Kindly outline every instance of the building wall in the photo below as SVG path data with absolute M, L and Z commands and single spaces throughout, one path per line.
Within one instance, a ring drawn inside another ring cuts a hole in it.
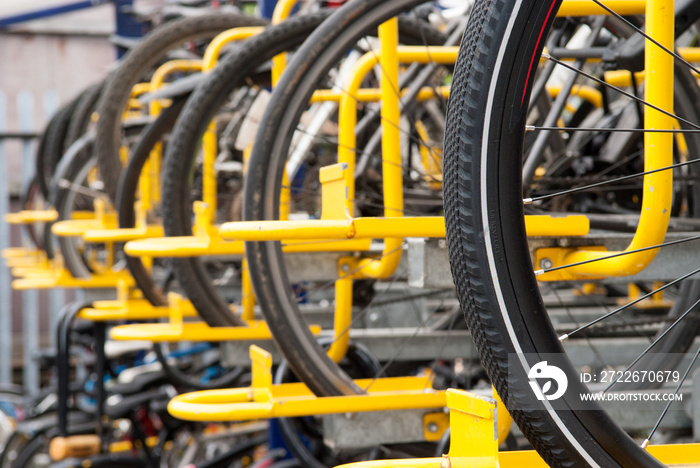
M 40 133 L 53 113 L 88 86 L 105 78 L 116 57 L 116 52 L 109 39 L 114 23 L 114 6 L 107 5 L 87 10 L 22 24 L 0 34 L 0 136 L 6 132 Z M 9 314 L 9 330 L 0 330 L 12 356 L 4 355 L 0 358 L 11 363 L 15 371 L 30 364 L 32 350 L 27 349 L 32 342 L 46 348 L 51 340 L 50 327 L 64 303 L 75 300 L 75 294 L 72 290 L 12 292 L 9 301 L 5 297 L 0 306 L 0 314 Z M 12 195 L 17 195 L 23 180 L 32 168 L 37 140 L 0 139 L 0 170 L 6 170 Z M 47 0 L 0 0 L 0 17 L 25 12 L 29 9 L 50 6 Z M 24 244 L 19 226 L 12 226 L 6 231 L 10 239 L 0 239 L 0 244 L 18 246 Z M 35 372 L 22 374 L 15 372 L 15 383 L 26 383 L 30 390 L 36 389 L 37 380 L 30 378 Z M 12 212 L 21 208 L 17 199 L 13 199 L 9 207 Z M 10 12 L 7 8 L 10 2 L 20 3 L 17 11 Z M 3 375 L 0 379 L 8 382 L 8 375 Z M 5 283 L 9 280 L 5 271 Z
M 104 79 L 115 60 L 116 54 L 108 39 L 113 27 L 114 10 L 110 4 L 92 9 L 58 16 L 47 20 L 39 20 L 19 25 L 6 32 L 0 33 L 0 66 L 4 72 L 0 74 L 0 114 L 0 122 L 5 119 L 4 127 L 0 131 L 40 133 L 53 113 L 62 105 L 68 102 L 87 86 Z M 17 193 L 21 183 L 22 142 L 18 140 L 6 140 L 4 151 L 9 170 L 12 193 Z M 36 147 L 35 142 L 32 146 L 32 154 Z

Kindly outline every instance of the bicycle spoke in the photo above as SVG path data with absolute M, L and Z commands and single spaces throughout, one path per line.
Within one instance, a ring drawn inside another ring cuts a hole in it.
M 596 82 L 625 96 L 641 104 L 664 114 L 699 130 L 700 126 L 680 117 L 657 106 L 652 104 L 641 98 L 610 84 L 603 80 L 581 70 L 553 57 L 546 53 L 541 55 L 548 60 L 552 61 L 591 80 Z
M 618 19 L 622 21 L 632 28 L 639 34 L 676 59 L 687 66 L 691 70 L 700 75 L 700 70 L 694 66 L 677 53 L 663 45 L 644 31 L 632 23 L 627 19 L 605 5 L 599 0 L 593 0 L 596 4 Z
M 540 131 L 538 130 L 551 131 L 584 132 L 598 132 L 621 133 L 678 133 L 683 134 L 700 133 L 700 129 L 648 129 L 626 128 L 607 128 L 585 127 L 551 127 L 528 125 L 526 127 L 526 131 Z
M 560 342 L 566 341 L 568 339 L 572 336 L 598 323 L 623 311 L 644 300 L 653 296 L 653 295 L 663 291 L 672 286 L 699 273 L 700 273 L 700 268 L 699 268 L 685 275 L 634 300 L 578 328 L 568 333 L 564 334 L 559 337 Z
M 529 205 L 537 201 L 579 192 L 626 180 L 637 178 L 642 176 L 656 173 L 700 163 L 700 159 L 692 159 L 694 160 L 674 164 L 660 168 L 620 177 L 613 179 L 570 189 L 537 197 L 525 198 L 523 200 L 523 205 Z
M 660 426 L 661 422 L 667 413 L 674 399 L 669 399 L 669 400 L 661 415 L 657 421 L 647 437 L 641 445 L 642 448 L 646 448 L 649 444 L 651 439 L 658 428 Z M 682 385 L 686 379 L 695 363 L 700 355 L 700 349 L 698 349 L 693 358 L 679 382 L 673 394 L 674 398 L 679 392 Z
M 608 391 L 620 378 L 638 362 L 656 345 L 690 313 L 700 304 L 700 299 L 698 299 L 684 312 L 662 333 L 630 364 L 601 392 L 604 393 Z
M 700 240 L 700 235 L 696 235 L 688 238 L 671 241 L 647 247 L 620 252 L 616 254 L 569 264 L 551 268 L 535 270 L 534 272 L 536 276 L 538 276 L 549 272 L 561 270 L 573 267 L 597 262 L 632 254 L 656 249 L 668 246 L 675 245 L 697 240 Z

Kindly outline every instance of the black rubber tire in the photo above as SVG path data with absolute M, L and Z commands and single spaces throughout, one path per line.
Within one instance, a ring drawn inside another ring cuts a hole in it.
M 263 26 L 268 22 L 262 19 L 233 14 L 214 13 L 173 21 L 149 33 L 135 48 L 130 50 L 117 70 L 112 73 L 106 83 L 97 107 L 99 117 L 96 127 L 96 149 L 100 176 L 105 185 L 106 192 L 111 200 L 115 200 L 119 178 L 122 168 L 119 155 L 122 114 L 131 92 L 132 87 L 145 77 L 158 62 L 163 59 L 168 52 L 189 41 L 211 39 L 220 33 L 228 29 L 245 26 Z
M 41 179 L 40 174 L 44 175 L 44 161 L 43 157 L 46 147 L 48 134 L 52 126 L 58 125 L 58 112 L 52 116 L 43 132 L 42 131 L 34 161 L 35 171 L 34 177 L 37 179 L 37 183 L 40 184 L 40 190 L 44 198 L 46 198 L 48 193 L 48 184 L 45 180 L 43 189 L 39 180 Z
M 273 93 L 255 138 L 244 188 L 244 220 L 268 220 L 279 219 L 279 198 L 290 139 L 319 81 L 334 64 L 338 63 L 353 43 L 377 28 L 379 24 L 422 3 L 420 0 L 398 0 L 390 2 L 380 0 L 351 1 L 340 8 L 308 38 L 289 64 Z M 289 293 L 291 289 L 280 242 L 247 242 L 245 248 L 256 297 L 276 342 L 296 375 L 318 396 L 332 396 L 362 393 L 361 389 L 333 362 L 316 342 L 294 299 Z M 447 39 L 420 21 L 413 21 L 413 32 L 416 43 L 441 44 Z M 404 16 L 399 16 L 400 23 L 408 19 Z
M 192 234 L 192 209 L 189 187 L 191 183 L 190 174 L 199 142 L 209 123 L 222 104 L 221 96 L 227 96 L 235 89 L 243 84 L 246 77 L 278 53 L 295 48 L 330 14 L 327 10 L 292 18 L 246 41 L 243 48 L 223 59 L 206 82 L 201 84 L 193 93 L 177 122 L 165 159 L 163 183 L 163 214 L 166 236 L 186 236 Z M 205 321 L 213 326 L 236 326 L 245 325 L 229 309 L 227 304 L 213 284 L 201 259 L 193 258 L 172 258 L 171 263 L 176 277 L 185 293 Z M 400 31 L 403 36 L 407 36 L 415 41 L 420 41 L 424 36 L 435 42 L 445 39 L 440 34 L 410 18 L 400 18 Z
M 535 399 L 526 371 L 535 364 L 540 353 L 564 356 L 564 351 L 547 317 L 533 272 L 524 227 L 521 175 L 526 106 L 536 67 L 527 75 L 528 66 L 542 51 L 545 41 L 539 42 L 553 22 L 560 1 L 484 0 L 475 3 L 462 44 L 453 82 L 448 117 L 443 170 L 447 236 L 451 267 L 461 305 L 483 364 L 492 382 L 516 422 L 533 446 L 550 466 L 648 467 L 661 465 L 619 428 L 595 402 L 585 411 L 573 411 L 568 396 L 589 392 L 567 358 L 555 362 L 569 376 L 569 388 L 563 397 L 553 401 Z M 509 366 L 509 355 L 521 356 L 521 366 Z
M 154 146 L 163 139 L 164 135 L 170 132 L 186 101 L 187 95 L 175 100 L 171 106 L 166 109 L 150 124 L 143 130 L 138 141 L 131 152 L 131 157 L 127 167 L 121 174 L 117 192 L 116 206 L 120 228 L 134 228 L 136 222 L 134 205 L 137 199 L 139 179 L 144 166 L 147 161 Z M 145 298 L 154 306 L 164 306 L 168 304 L 162 289 L 155 284 L 140 257 L 134 257 L 126 255 L 125 260 L 137 286 L 142 292 Z
M 247 77 L 277 54 L 297 47 L 328 16 L 328 12 L 318 12 L 311 14 L 292 18 L 276 26 L 270 27 L 260 34 L 246 41 L 242 47 L 225 57 L 211 73 L 209 79 L 197 87 L 188 101 L 173 131 L 164 162 L 163 189 L 163 219 L 166 236 L 186 236 L 192 234 L 192 206 L 190 196 L 190 173 L 200 139 L 214 115 L 223 103 L 220 96 L 227 96 L 235 89 L 243 85 Z M 246 324 L 230 311 L 228 304 L 213 284 L 202 260 L 193 256 L 192 258 L 171 258 L 173 271 L 181 287 L 200 315 L 211 326 L 241 326 Z
M 52 176 L 49 192 L 47 200 L 51 206 L 56 207 L 57 197 L 59 195 L 60 189 L 57 184 L 64 178 L 63 174 L 68 163 L 64 161 L 72 161 L 78 158 L 84 159 L 89 156 L 89 152 L 92 151 L 94 138 L 90 135 L 84 135 L 71 145 L 66 152 L 64 156 L 57 166 Z M 54 237 L 51 231 L 52 223 L 46 223 L 43 233 L 43 244 L 48 258 L 53 259 L 55 255 Z
M 307 428 L 306 422 L 302 422 L 304 418 L 279 418 L 278 421 L 281 433 L 286 445 L 294 456 L 305 468 L 324 468 L 330 464 L 334 466 L 350 462 L 352 460 L 339 460 L 327 456 L 327 450 L 322 441 L 322 431 L 314 431 L 314 427 L 309 430 L 320 433 L 314 435 L 317 440 L 315 444 L 311 441 L 305 441 L 301 436 L 300 428 Z M 374 378 L 382 372 L 381 365 L 377 360 L 367 349 L 364 345 L 351 341 L 346 355 L 342 364 L 352 366 L 355 372 L 354 378 Z M 282 360 L 275 374 L 274 383 L 280 384 L 298 381 L 289 371 L 288 361 Z M 366 460 L 373 460 L 379 458 L 380 451 L 376 448 L 371 450 Z M 318 455 L 325 456 L 326 460 L 319 460 Z M 327 347 L 330 343 L 327 339 L 325 343 Z M 312 447 L 315 445 L 321 445 L 320 447 Z
M 55 182 L 66 180 L 72 182 L 96 164 L 96 159 L 92 151 L 93 141 L 90 135 L 85 135 L 75 146 L 76 151 L 69 151 L 56 167 Z M 74 240 L 69 237 L 55 237 L 63 257 L 64 264 L 74 278 L 89 278 L 92 272 L 83 259 L 82 255 L 76 250 Z M 68 188 L 62 187 L 55 183 L 50 187 L 50 203 L 58 212 L 57 221 L 69 219 L 73 208 L 69 205 L 68 198 L 72 191 Z M 53 236 L 49 233 L 49 238 L 44 240 L 49 245 Z
M 40 186 L 42 195 L 47 198 L 49 194 L 49 186 L 57 165 L 63 154 L 65 147 L 66 136 L 72 115 L 78 103 L 78 98 L 75 98 L 57 111 L 57 112 L 51 120 L 45 132 L 45 142 L 40 143 L 40 151 L 37 155 L 36 161 L 36 173 Z
M 50 188 L 50 203 L 58 212 L 57 221 L 70 219 L 75 208 L 71 200 L 72 192 L 71 187 L 62 187 L 59 182 L 65 180 L 75 184 L 75 180 L 83 181 L 89 171 L 97 165 L 97 159 L 94 153 L 94 139 L 92 133 L 87 133 L 78 139 L 69 149 L 56 168 L 54 180 Z M 92 270 L 76 247 L 75 239 L 68 237 L 57 237 L 57 243 L 60 247 L 62 253 L 65 266 L 75 278 L 89 278 L 92 274 Z M 139 135 L 142 130 L 142 126 L 132 126 L 125 129 L 126 136 L 134 137 Z M 50 245 L 52 237 L 48 228 L 45 238 L 45 244 Z M 91 205 L 85 209 L 92 209 Z
M 29 181 L 24 183 L 20 193 L 20 210 L 31 210 L 36 208 L 37 199 L 40 193 L 40 188 L 36 176 Z M 42 222 L 37 233 L 37 223 L 32 224 L 27 224 L 22 227 L 26 230 L 33 244 L 40 250 L 45 250 L 43 240 L 43 232 L 47 224 L 43 223 Z
M 104 86 L 104 81 L 90 86 L 79 96 L 77 104 L 67 130 L 66 139 L 66 148 L 72 144 L 86 132 L 90 123 L 92 116 L 96 109 L 97 103 Z

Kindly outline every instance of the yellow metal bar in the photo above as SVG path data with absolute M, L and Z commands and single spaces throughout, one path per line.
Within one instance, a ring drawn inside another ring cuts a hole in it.
M 148 340 L 156 342 L 166 342 L 189 341 L 209 342 L 241 340 L 266 340 L 273 339 L 269 329 L 264 321 L 255 321 L 249 323 L 247 327 L 243 326 L 237 327 L 210 327 L 204 322 L 162 323 L 132 324 L 113 327 L 110 332 L 110 337 L 116 340 Z M 320 333 L 320 326 L 311 326 L 312 333 L 316 334 Z
M 224 223 L 219 229 L 220 235 L 224 238 L 240 240 L 253 240 L 257 241 L 268 240 L 310 240 L 333 239 L 350 239 L 356 236 L 352 220 L 336 219 L 322 220 L 306 220 L 247 222 L 238 222 Z
M 356 96 L 365 77 L 378 63 L 381 52 L 371 51 L 362 56 L 355 65 L 351 74 L 352 78 L 343 91 L 339 105 L 339 120 L 340 124 L 338 148 L 338 162 L 348 164 L 345 173 L 345 181 L 347 189 L 347 199 L 346 203 L 349 212 L 353 214 L 353 206 L 352 201 L 355 195 L 354 177 L 356 141 L 355 136 L 355 128 L 357 121 L 357 101 Z M 458 47 L 435 47 L 401 46 L 392 49 L 392 54 L 396 54 L 400 62 L 439 63 L 455 63 L 458 52 Z M 397 85 L 393 90 L 394 94 L 399 90 Z
M 249 271 L 247 259 L 243 257 L 241 277 L 242 287 L 242 297 L 241 302 L 242 312 L 241 317 L 243 320 L 250 321 L 254 320 L 255 316 L 254 308 L 256 303 Z
M 16 213 L 5 214 L 4 221 L 10 224 L 31 224 L 37 222 L 50 222 L 55 221 L 58 217 L 58 212 L 54 209 L 50 209 L 46 210 L 23 210 Z
M 251 345 L 252 373 L 253 387 L 203 391 L 180 395 L 169 402 L 168 409 L 172 415 L 181 419 L 196 421 L 221 421 L 244 420 L 277 417 L 295 417 L 324 414 L 401 409 L 432 408 L 441 408 L 445 406 L 446 399 L 445 392 L 431 389 L 429 376 L 423 377 L 407 377 L 355 380 L 356 384 L 362 388 L 372 387 L 366 394 L 353 396 L 325 397 L 317 397 L 302 383 L 272 385 L 271 370 L 272 361 L 268 353 Z
M 20 257 L 33 256 L 37 256 L 42 252 L 37 249 L 30 249 L 22 247 L 13 247 L 11 248 L 3 249 L 1 253 L 1 257 L 5 259 L 16 258 Z
M 131 94 L 130 93 L 131 98 L 136 98 L 141 95 L 149 92 L 150 90 L 150 83 L 137 83 L 132 87 Z
M 700 62 L 700 47 L 678 47 L 677 51 L 686 61 L 693 62 Z
M 81 310 L 79 317 L 83 319 L 95 321 L 110 321 L 133 320 L 149 320 L 167 318 L 169 312 L 167 307 L 152 307 L 148 308 L 146 307 L 140 308 L 136 308 L 132 311 L 130 306 L 122 309 L 108 310 L 103 310 L 96 308 L 90 308 Z
M 275 6 L 271 20 L 271 24 L 275 25 L 280 23 L 287 19 L 291 14 L 293 9 L 300 0 L 279 0 Z
M 620 87 L 628 87 L 632 86 L 631 75 L 629 71 L 625 70 L 613 70 L 604 72 L 604 77 L 605 81 L 613 86 Z M 645 78 L 645 72 L 643 71 L 641 72 L 635 72 L 635 78 L 638 83 L 642 83 Z
M 493 388 L 492 397 L 496 404 L 497 421 L 496 422 L 497 435 L 498 445 L 504 443 L 510 432 L 513 422 L 513 420 L 501 398 L 497 393 L 495 388 Z
M 344 172 L 347 168 L 346 163 L 340 163 L 323 167 L 319 170 L 319 179 L 322 186 L 321 215 L 321 220 L 349 220 L 350 216 L 344 202 L 346 199 L 346 188 L 344 180 Z
M 571 97 L 577 96 L 582 98 L 599 108 L 602 107 L 603 103 L 602 95 L 600 91 L 592 87 L 588 86 L 574 85 L 571 92 Z M 561 90 L 561 86 L 547 86 L 547 90 L 553 99 L 557 97 Z M 628 80 L 629 78 L 629 74 L 627 74 Z
M 609 13 L 591 0 L 564 0 L 561 5 L 557 14 L 559 16 L 577 16 L 600 15 L 607 15 Z M 637 15 L 645 13 L 647 6 L 645 0 L 602 0 L 601 3 L 610 8 L 617 13 L 623 15 Z
M 128 255 L 135 256 L 143 256 L 159 258 L 162 257 L 190 257 L 206 255 L 243 255 L 244 251 L 243 242 L 223 243 L 211 243 L 192 236 L 184 236 L 182 237 L 171 237 L 143 239 L 129 242 L 125 245 L 125 251 Z
M 52 225 L 51 230 L 54 235 L 61 237 L 81 237 L 86 231 L 99 229 L 103 229 L 105 225 L 103 221 L 98 219 L 93 219 L 91 220 L 66 220 L 57 222 Z
M 214 167 L 217 154 L 217 144 L 216 125 L 213 120 L 209 125 L 203 137 L 203 146 L 202 181 L 203 201 L 206 205 L 210 222 L 214 220 L 217 207 L 217 191 L 216 172 Z
M 382 71 L 381 79 L 382 100 L 381 105 L 382 149 L 382 174 L 384 205 L 384 216 L 388 218 L 403 217 L 403 167 L 400 148 L 400 132 L 399 128 L 400 110 L 398 76 L 398 56 L 396 52 L 398 45 L 398 19 L 394 18 L 379 26 L 379 37 L 381 44 L 380 66 Z M 358 273 L 364 277 L 373 278 L 385 278 L 391 275 L 397 267 L 402 256 L 402 238 L 386 238 L 383 254 L 376 259 L 360 260 Z
M 445 466 L 452 468 L 483 468 L 482 462 L 473 458 L 456 458 L 450 458 L 450 465 L 443 465 L 444 458 L 407 459 L 399 460 L 382 460 L 352 463 L 339 466 L 335 468 L 441 468 Z M 700 444 L 689 444 L 665 445 L 654 445 L 648 447 L 647 451 L 665 465 L 690 468 L 697 465 Z M 498 463 L 500 468 L 550 468 L 534 449 L 525 451 L 498 452 Z
M 134 443 L 128 440 L 113 442 L 109 444 L 109 452 L 111 453 L 124 452 L 129 451 L 134 449 Z M 158 436 L 151 436 L 146 439 L 146 445 L 149 447 L 155 447 L 159 442 Z M 136 443 L 140 449 L 140 441 Z
M 447 400 L 447 405 L 450 409 L 450 417 L 451 437 L 449 455 L 443 457 L 448 461 L 454 457 L 459 458 L 472 458 L 481 459 L 485 466 L 498 467 L 498 433 L 496 419 L 496 402 L 491 398 L 474 395 L 462 390 L 448 389 L 446 394 Z
M 13 280 L 12 285 L 13 289 L 19 290 L 38 289 L 67 288 L 116 288 L 125 283 L 131 286 L 134 285 L 133 279 L 129 273 L 125 271 L 117 272 L 106 271 L 100 274 L 91 276 L 90 278 L 74 278 L 66 269 L 59 272 L 48 275 L 44 272 L 37 272 L 37 275 L 27 274 L 24 278 Z
M 139 194 L 139 199 L 142 209 L 146 210 L 150 210 L 152 206 L 152 192 L 153 186 L 152 181 L 153 175 L 151 172 L 151 162 L 156 159 L 159 159 L 162 153 L 162 146 L 158 141 L 154 146 L 149 155 L 148 159 L 145 163 L 139 176 L 138 186 Z M 151 111 L 155 110 L 152 105 Z
M 8 268 L 12 269 L 12 274 L 18 277 L 15 270 L 19 268 L 30 269 L 44 268 L 49 269 L 50 265 L 45 255 L 36 254 L 23 257 L 11 257 L 5 259 L 5 263 Z
M 345 176 L 348 197 L 346 202 L 349 212 L 353 213 L 355 152 L 356 144 L 354 130 L 357 118 L 355 96 L 363 79 L 379 60 L 381 66 L 383 179 L 384 189 L 385 217 L 403 216 L 403 200 L 399 130 L 399 106 L 398 63 L 403 61 L 420 62 L 453 63 L 456 58 L 457 48 L 441 47 L 399 47 L 397 21 L 393 19 L 386 22 L 379 27 L 379 35 L 381 43 L 380 53 L 372 52 L 364 55 L 355 66 L 353 77 L 340 101 L 339 112 L 340 131 L 338 150 L 338 162 L 347 164 Z M 386 238 L 384 252 L 378 258 L 360 259 L 355 269 L 355 278 L 384 278 L 392 274 L 401 257 L 402 238 Z
M 353 284 L 352 276 L 348 276 L 343 269 L 346 264 L 348 269 L 350 266 L 341 260 L 339 267 L 339 278 L 335 283 L 335 298 L 336 304 L 334 314 L 334 338 L 327 354 L 334 362 L 340 362 L 346 354 L 350 339 L 350 329 L 352 324 Z
M 180 59 L 178 60 L 171 60 L 161 65 L 154 73 L 149 84 L 149 92 L 154 92 L 163 86 L 164 82 L 168 75 L 177 72 L 192 72 L 201 71 L 202 67 L 202 60 L 192 60 Z M 153 100 L 150 104 L 150 114 L 154 116 L 158 115 L 162 108 L 161 102 L 158 100 Z
M 244 255 L 243 241 L 227 242 L 214 239 L 210 241 L 192 236 L 182 237 L 169 237 L 144 239 L 128 242 L 125 246 L 125 252 L 132 256 L 143 256 L 156 258 L 167 257 L 190 257 L 206 255 Z M 302 236 L 296 239 L 282 239 L 284 253 L 305 252 L 338 252 L 367 251 L 370 247 L 370 239 L 345 240 L 341 242 L 330 238 L 314 241 L 310 241 Z
M 207 47 L 202 62 L 202 70 L 206 72 L 210 70 L 216 65 L 222 49 L 225 45 L 233 41 L 238 41 L 246 39 L 263 31 L 264 27 L 261 26 L 257 27 L 243 27 L 231 29 L 223 32 L 214 38 Z
M 425 87 L 420 90 L 416 96 L 415 100 L 419 101 L 423 101 L 434 98 L 438 95 L 449 99 L 450 87 L 446 86 L 441 86 L 436 88 Z M 335 101 L 339 102 L 344 94 L 343 92 L 329 89 L 323 89 L 315 91 L 310 102 L 312 103 L 324 101 Z M 357 101 L 364 102 L 380 101 L 381 97 L 381 90 L 376 88 L 363 88 L 358 90 L 355 96 Z M 405 88 L 400 92 L 402 97 L 408 92 Z
M 639 223 L 634 237 L 626 251 L 638 249 L 662 243 L 665 236 L 670 215 L 673 192 L 672 185 L 672 171 L 663 171 L 644 176 L 642 204 Z M 673 113 L 673 57 L 659 47 L 647 40 L 645 52 L 645 69 L 654 71 L 645 78 L 645 98 L 647 102 L 669 112 Z M 569 268 L 568 274 L 599 276 L 604 275 L 616 275 L 620 276 L 636 274 L 647 266 L 653 259 L 659 250 L 655 249 L 643 252 L 625 255 Z M 665 0 L 647 0 L 647 11 L 654 11 L 653 15 L 646 15 L 646 32 L 666 48 L 673 49 L 674 37 L 674 2 Z M 645 157 L 644 162 L 644 171 L 650 171 L 671 165 L 673 161 L 673 135 L 669 133 L 645 133 L 644 140 Z M 674 119 L 654 109 L 647 107 L 644 114 L 644 129 L 673 129 Z M 564 265 L 602 258 L 620 252 L 603 252 L 595 250 L 574 250 L 563 257 Z
M 271 21 L 273 25 L 279 24 L 290 16 L 293 9 L 300 0 L 281 0 L 276 4 Z M 284 70 L 286 68 L 287 58 L 286 52 L 275 56 L 272 60 L 272 68 L 271 72 L 272 76 L 272 85 L 275 86 Z
M 379 218 L 332 219 L 289 221 L 258 221 L 225 223 L 218 229 L 222 238 L 240 241 L 300 240 L 333 239 L 378 239 L 402 237 L 445 237 L 444 217 L 439 216 L 427 216 L 423 217 Z M 575 215 L 558 217 L 545 215 L 526 215 L 525 221 L 528 236 L 548 237 L 569 236 L 583 236 L 589 233 L 589 219 L 583 215 Z
M 89 229 L 83 232 L 82 237 L 89 242 L 99 243 L 108 242 L 125 242 L 137 239 L 164 237 L 163 227 L 159 225 L 152 225 L 142 228 L 101 229 Z

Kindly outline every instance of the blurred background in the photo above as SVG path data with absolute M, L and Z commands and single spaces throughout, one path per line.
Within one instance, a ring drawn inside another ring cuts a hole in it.
M 0 160 L 0 183 L 11 195 L 8 201 L 3 195 L 0 203 L 9 205 L 0 209 L 1 213 L 18 211 L 20 189 L 31 172 L 39 136 L 53 114 L 81 91 L 104 78 L 124 51 L 124 46 L 144 35 L 158 18 L 152 13 L 161 9 L 166 0 L 1 0 L 0 5 Z M 35 369 L 24 357 L 40 347 L 48 346 L 54 338 L 49 334 L 50 324 L 64 303 L 73 299 L 76 294 L 70 290 L 12 292 L 8 287 L 2 287 L 0 294 L 0 308 L 12 310 L 0 324 L 0 333 L 3 337 L 1 353 L 5 363 L 10 353 L 13 372 L 5 365 L 0 373 L 0 382 L 29 380 L 30 388 L 39 384 Z M 6 226 L 0 233 L 0 248 L 21 246 L 23 241 L 19 226 Z M 3 264 L 0 268 L 0 283 L 9 285 L 9 273 Z

